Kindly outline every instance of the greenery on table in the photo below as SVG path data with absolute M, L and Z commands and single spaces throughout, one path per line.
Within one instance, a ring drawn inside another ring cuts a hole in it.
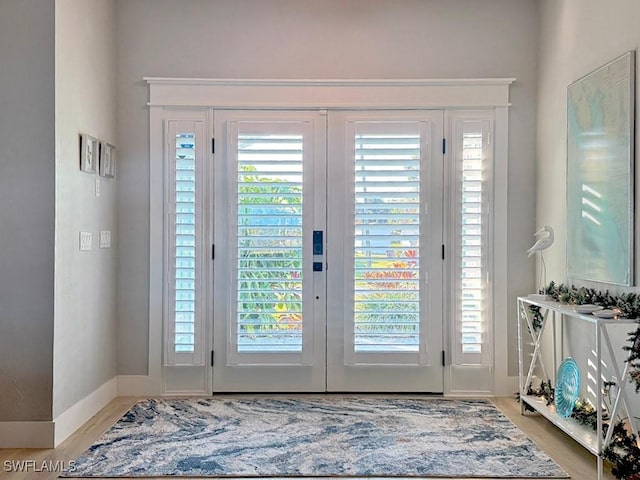
M 549 285 L 542 290 L 541 293 L 551 296 L 553 300 L 562 303 L 577 305 L 588 304 L 600 305 L 605 308 L 615 308 L 619 309 L 621 313 L 621 317 L 635 319 L 640 319 L 640 295 L 634 292 L 618 294 L 613 294 L 606 290 L 603 292 L 592 288 L 582 287 L 568 286 L 564 284 L 557 284 L 552 281 Z
M 540 293 L 548 295 L 555 301 L 575 305 L 592 304 L 601 306 L 605 308 L 618 309 L 620 313 L 620 317 L 633 319 L 637 319 L 640 325 L 640 295 L 633 292 L 619 294 L 612 294 L 607 290 L 603 292 L 592 288 L 569 286 L 562 284 L 557 284 L 552 281 L 548 286 L 542 289 Z M 628 361 L 630 365 L 629 381 L 635 383 L 635 390 L 640 393 L 640 326 L 633 332 L 629 332 L 628 344 L 622 347 L 625 351 L 629 352 Z M 533 325 L 536 329 L 542 326 L 542 317 L 539 306 L 530 307 L 533 317 Z
M 630 354 L 627 360 L 630 365 L 629 382 L 634 383 L 636 392 L 640 392 L 640 294 L 632 292 L 619 294 L 612 294 L 607 289 L 603 292 L 592 288 L 569 286 L 562 284 L 557 284 L 553 281 L 538 293 L 548 295 L 555 301 L 562 303 L 574 305 L 594 304 L 611 309 L 618 309 L 622 318 L 637 319 L 639 326 L 635 331 L 629 332 L 628 344 L 621 348 Z M 637 437 L 626 429 L 624 421 L 619 421 L 613 427 L 612 441 L 603 453 L 603 457 L 613 464 L 612 472 L 618 479 L 631 480 L 640 480 L 640 448 Z M 597 411 L 587 400 L 579 400 L 574 407 L 571 417 L 576 421 L 593 429 L 597 430 Z M 550 381 L 543 381 L 538 389 L 534 389 L 529 384 L 527 394 L 537 396 L 545 399 L 547 405 L 551 405 L 554 401 L 554 391 Z M 542 328 L 543 318 L 540 307 L 532 305 L 528 307 L 531 314 L 532 326 L 536 331 Z M 603 388 L 609 388 L 615 384 L 606 381 Z M 603 428 L 603 435 L 607 432 L 609 425 L 605 424 Z

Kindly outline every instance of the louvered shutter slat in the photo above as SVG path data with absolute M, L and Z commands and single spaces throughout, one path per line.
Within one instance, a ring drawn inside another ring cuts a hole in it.
M 354 305 L 354 352 L 416 352 L 419 348 L 420 318 L 420 289 L 419 280 L 420 258 L 420 135 L 356 134 L 355 142 L 354 199 Z
M 302 351 L 303 315 L 302 291 L 303 289 L 303 139 L 301 135 L 263 134 L 239 133 L 238 137 L 236 198 L 237 202 L 237 242 L 236 246 L 238 275 L 236 288 L 237 302 L 236 317 L 238 352 L 251 353 L 298 352 Z
M 488 302 L 488 291 L 487 276 L 489 269 L 489 243 L 488 239 L 489 225 L 489 175 L 491 158 L 487 150 L 487 139 L 489 122 L 485 120 L 460 119 L 456 129 L 458 146 L 454 152 L 456 159 L 456 196 L 454 210 L 457 219 L 454 232 L 457 248 L 454 264 L 457 279 L 455 283 L 455 301 L 457 345 L 454 363 L 462 365 L 482 365 L 490 363 L 489 353 L 487 316 Z
M 173 162 L 173 188 L 176 192 L 173 206 L 174 212 L 174 236 L 175 242 L 172 253 L 174 259 L 175 275 L 173 285 L 174 313 L 174 352 L 193 353 L 195 348 L 195 308 L 196 284 L 194 280 L 196 276 L 196 252 L 194 247 L 196 243 L 196 183 L 195 134 L 191 132 L 186 133 L 182 132 L 175 135 L 176 158 Z

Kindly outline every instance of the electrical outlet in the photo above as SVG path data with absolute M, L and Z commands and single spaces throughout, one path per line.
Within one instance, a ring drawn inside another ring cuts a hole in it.
M 80 251 L 91 251 L 92 249 L 92 233 L 90 232 L 80 232 L 79 236 L 80 240 L 79 243 L 79 247 Z
M 100 197 L 100 191 L 101 187 L 100 184 L 100 180 L 101 179 L 97 178 L 95 180 L 95 195 L 96 197 Z
M 111 246 L 111 231 L 105 231 L 101 230 L 100 233 L 100 248 L 103 249 L 110 248 Z

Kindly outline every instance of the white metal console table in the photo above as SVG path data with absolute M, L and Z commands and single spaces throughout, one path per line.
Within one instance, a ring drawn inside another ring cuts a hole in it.
M 624 418 L 628 419 L 633 432 L 637 436 L 638 430 L 629 408 L 629 399 L 626 388 L 633 389 L 628 380 L 629 372 L 629 362 L 620 361 L 621 346 L 612 344 L 609 332 L 611 328 L 623 325 L 628 327 L 637 326 L 637 319 L 603 319 L 590 314 L 579 314 L 567 306 L 557 302 L 540 300 L 528 297 L 517 297 L 518 319 L 519 386 L 521 413 L 525 413 L 525 404 L 534 409 L 596 456 L 598 467 L 598 480 L 602 479 L 603 471 L 603 452 L 612 440 L 613 428 L 607 430 L 607 435 L 603 436 L 604 415 L 603 400 L 603 352 L 607 353 L 611 372 L 617 377 L 617 392 L 611 404 L 610 419 Z M 536 367 L 540 369 L 544 381 L 555 380 L 558 360 L 558 343 L 557 323 L 570 321 L 586 322 L 594 328 L 595 345 L 592 346 L 595 357 L 595 383 L 594 402 L 597 414 L 597 427 L 595 432 L 589 428 L 579 424 L 570 418 L 564 418 L 557 414 L 553 405 L 547 406 L 545 400 L 533 395 L 527 395 L 528 388 L 532 381 Z M 553 361 L 553 377 L 548 375 L 541 353 L 541 339 L 550 318 L 552 323 Z M 525 344 L 530 338 L 533 346 L 533 351 L 529 365 L 525 366 Z M 534 329 L 534 314 L 530 306 L 539 307 L 541 316 L 541 324 L 538 329 Z

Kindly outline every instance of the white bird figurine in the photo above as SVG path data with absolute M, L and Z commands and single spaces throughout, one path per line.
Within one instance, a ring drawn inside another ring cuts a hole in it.
M 528 257 L 532 256 L 534 253 L 543 251 L 550 247 L 554 241 L 554 234 L 553 229 L 549 226 L 545 225 L 538 231 L 534 234 L 534 238 L 545 233 L 548 235 L 537 240 L 533 246 L 527 250 Z

